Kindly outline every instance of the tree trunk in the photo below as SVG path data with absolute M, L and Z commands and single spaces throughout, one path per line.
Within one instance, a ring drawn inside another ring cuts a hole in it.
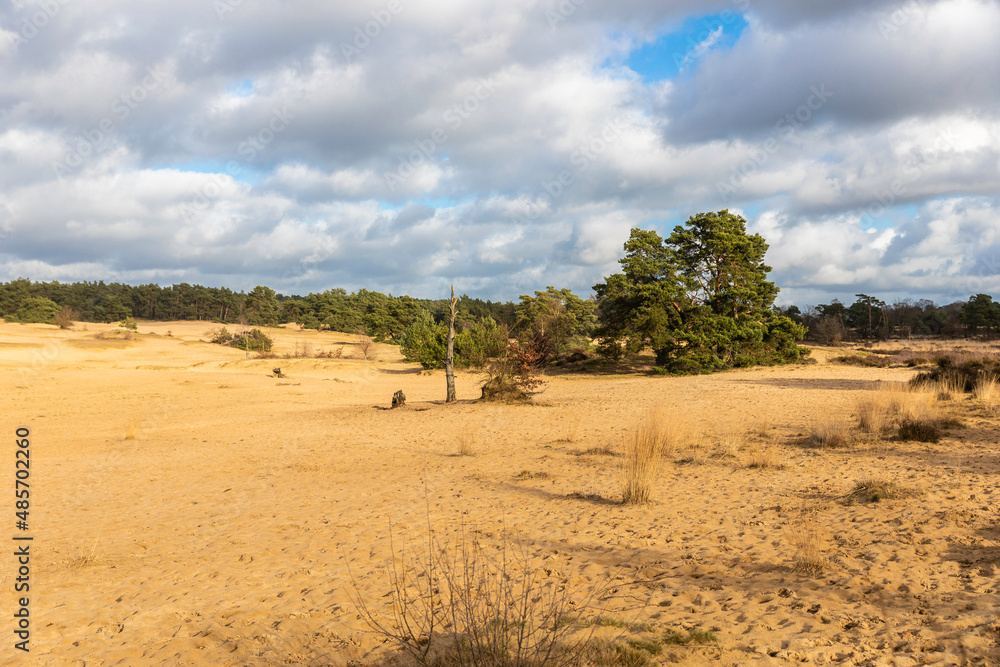
M 452 285 L 451 290 L 449 330 L 447 344 L 447 353 L 445 365 L 446 374 L 447 390 L 446 402 L 452 402 L 456 401 L 456 395 L 453 360 L 454 361 L 455 311 L 457 300 L 454 293 L 454 286 Z

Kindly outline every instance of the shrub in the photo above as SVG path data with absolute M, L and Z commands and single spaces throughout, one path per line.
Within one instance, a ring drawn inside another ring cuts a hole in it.
M 10 320 L 24 323 L 40 323 L 53 324 L 57 315 L 60 311 L 60 307 L 54 302 L 49 299 L 42 297 L 29 297 L 24 300 L 13 315 L 9 318 Z
M 848 355 L 836 357 L 831 359 L 832 362 L 848 365 L 853 365 L 865 367 L 871 367 L 884 368 L 890 366 L 890 361 L 888 357 L 875 354 L 867 355 Z
M 913 490 L 900 487 L 896 482 L 884 477 L 873 477 L 862 478 L 856 482 L 855 487 L 843 497 L 845 504 L 864 503 L 874 503 L 886 499 L 894 499 L 906 497 L 915 494 Z
M 487 376 L 482 386 L 481 399 L 490 401 L 521 402 L 530 401 L 533 395 L 539 393 L 544 382 L 538 375 L 536 366 L 538 359 L 535 353 L 515 340 L 508 340 L 505 349 L 500 356 L 488 360 L 483 368 Z
M 119 324 L 120 328 L 128 329 L 133 331 L 137 331 L 137 324 L 133 317 L 125 317 Z
M 274 341 L 258 328 L 254 328 L 249 331 L 234 334 L 232 340 L 228 345 L 242 350 L 262 352 L 270 352 Z
M 69 329 L 73 327 L 75 321 L 79 319 L 79 312 L 68 306 L 63 306 L 54 319 L 54 323 L 62 329 Z
M 904 440 L 935 443 L 939 442 L 941 435 L 941 431 L 940 426 L 937 420 L 933 420 L 910 418 L 904 418 L 899 425 L 898 436 L 900 440 Z
M 223 345 L 231 345 L 234 337 L 224 326 L 220 328 L 209 332 L 209 340 L 211 343 Z
M 579 633 L 576 621 L 586 612 L 598 591 L 593 589 L 580 605 L 570 603 L 571 588 L 544 576 L 530 566 L 526 547 L 503 534 L 499 552 L 491 552 L 463 531 L 454 549 L 442 545 L 428 532 L 426 552 L 415 565 L 393 549 L 388 571 L 392 615 L 385 620 L 368 606 L 352 573 L 354 600 L 362 618 L 373 631 L 394 644 L 417 663 L 426 667 L 497 666 L 567 667 L 581 663 L 594 632 Z

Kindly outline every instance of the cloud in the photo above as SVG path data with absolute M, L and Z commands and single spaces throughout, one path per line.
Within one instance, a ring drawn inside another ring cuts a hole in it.
M 809 2 L 773 0 L 571 2 L 567 0 L 386 1 L 270 3 L 151 1 L 138 8 L 104 0 L 96 3 L 29 3 L 0 9 L 0 57 L 5 73 L 0 102 L 0 274 L 46 279 L 180 280 L 247 289 L 261 283 L 295 294 L 343 286 L 435 297 L 452 283 L 467 293 L 503 300 L 554 284 L 584 293 L 614 270 L 631 226 L 670 229 L 698 211 L 740 208 L 768 240 L 782 299 L 848 297 L 856 291 L 950 298 L 978 280 L 989 287 L 995 196 L 1000 189 L 1000 128 L 993 37 L 1000 28 L 1000 8 L 978 0 Z M 708 30 L 678 76 L 655 82 L 628 68 L 629 55 L 681 25 L 727 12 L 747 22 L 736 38 Z M 57 7 L 38 25 L 43 5 Z

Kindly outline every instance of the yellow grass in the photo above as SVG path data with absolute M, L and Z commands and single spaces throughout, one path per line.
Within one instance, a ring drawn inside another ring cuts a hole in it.
M 124 440 L 129 441 L 137 439 L 140 431 L 141 431 L 141 422 L 137 420 L 133 420 L 127 423 L 125 430 Z
M 663 455 L 667 451 L 673 451 L 673 439 L 677 432 L 670 428 L 670 424 L 659 411 L 650 411 L 640 423 L 626 437 L 623 444 L 620 468 L 622 500 L 623 504 L 646 504 L 653 500 L 653 490 L 662 468 Z
M 829 448 L 842 447 L 850 444 L 852 440 L 849 425 L 842 420 L 832 419 L 827 419 L 814 425 L 811 430 L 811 438 L 814 444 L 821 447 Z
M 1000 384 L 995 376 L 986 376 L 979 379 L 974 389 L 973 394 L 974 398 L 981 402 L 986 411 L 990 413 L 995 413 L 1000 405 Z

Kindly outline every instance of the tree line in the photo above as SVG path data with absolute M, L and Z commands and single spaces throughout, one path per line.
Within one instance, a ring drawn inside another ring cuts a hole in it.
M 763 262 L 768 245 L 760 235 L 746 233 L 746 219 L 725 210 L 694 215 L 664 238 L 654 231 L 634 228 L 625 244 L 621 270 L 593 287 L 596 296 L 586 299 L 554 286 L 521 297 L 519 302 L 492 302 L 463 295 L 456 300 L 454 354 L 457 366 L 481 365 L 507 341 L 516 341 L 519 358 L 540 366 L 560 360 L 587 358 L 593 350 L 610 359 L 652 348 L 658 370 L 671 373 L 707 372 L 726 368 L 795 361 L 808 351 L 797 344 L 805 337 L 825 344 L 851 338 L 878 339 L 916 335 L 975 336 L 1000 334 L 1000 305 L 985 293 L 941 307 L 928 300 L 901 299 L 889 304 L 872 295 L 858 294 L 850 307 L 838 301 L 803 308 L 774 306 L 779 288 L 766 278 L 772 269 Z M 451 301 L 388 295 L 364 289 L 351 293 L 339 288 L 301 296 L 284 296 L 263 285 L 248 292 L 183 283 L 168 286 L 94 282 L 36 282 L 20 278 L 0 285 L 0 316 L 8 321 L 64 323 L 74 320 L 115 323 L 131 317 L 152 320 L 199 320 L 261 327 L 295 323 L 305 328 L 367 334 L 376 340 L 400 344 L 404 357 L 432 369 L 444 365 Z

